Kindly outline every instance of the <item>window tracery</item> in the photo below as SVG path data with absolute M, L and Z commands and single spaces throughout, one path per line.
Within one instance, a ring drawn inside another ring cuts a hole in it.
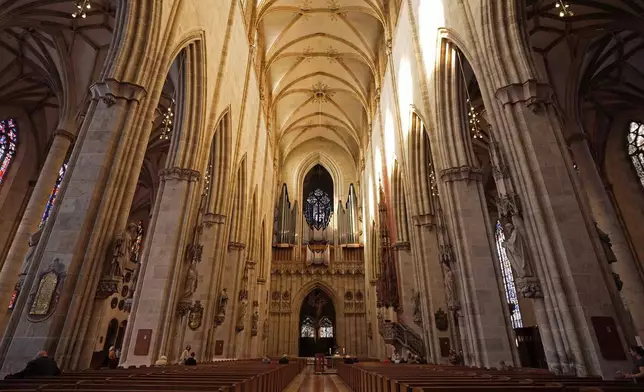
M 320 338 L 331 338 L 334 336 L 333 333 L 333 325 L 331 321 L 328 317 L 323 317 L 320 322 L 319 335 Z
M 502 245 L 505 240 L 505 236 L 503 230 L 501 222 L 497 221 L 495 229 L 495 241 L 500 265 L 506 299 L 506 301 L 509 307 L 511 323 L 513 328 L 523 328 L 522 318 L 519 306 L 511 265 L 509 260 Z
M 315 334 L 314 321 L 312 318 L 307 316 L 302 322 L 301 327 L 300 336 L 303 338 L 315 338 Z
M 18 141 L 18 129 L 14 120 L 12 119 L 0 120 L 0 184 L 2 184 L 11 163 L 15 155 Z
M 332 210 L 331 199 L 327 193 L 318 187 L 307 196 L 306 203 L 305 216 L 309 226 L 317 230 L 321 230 L 327 227 L 331 218 Z
M 627 150 L 640 181 L 644 187 L 644 123 L 631 122 L 629 132 L 627 136 Z
M 52 191 L 45 207 L 45 210 L 42 216 L 39 228 L 42 228 L 46 222 L 52 210 L 61 184 L 67 169 L 67 163 L 64 163 L 59 170 L 59 174 L 55 183 L 53 187 Z

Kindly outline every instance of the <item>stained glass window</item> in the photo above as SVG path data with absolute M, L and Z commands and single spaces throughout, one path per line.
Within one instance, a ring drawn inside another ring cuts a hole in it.
M 523 327 L 522 319 L 517 296 L 511 265 L 509 260 L 506 254 L 505 249 L 502 245 L 505 240 L 505 237 L 501 223 L 497 220 L 495 232 L 496 246 L 501 269 L 506 299 L 511 316 L 512 328 L 519 328 Z
M 0 120 L 0 184 L 2 184 L 14 156 L 15 156 L 18 139 L 18 130 L 15 121 L 12 119 L 8 119 L 4 120 Z
M 45 208 L 45 210 L 42 216 L 39 228 L 42 228 L 46 222 L 52 210 L 61 184 L 65 173 L 67 169 L 67 163 L 64 163 L 59 170 L 59 174 L 53 188 Z
M 628 152 L 641 183 L 644 185 L 644 123 L 631 122 L 630 126 L 630 130 L 627 136 L 627 146 Z
M 307 317 L 302 321 L 301 328 L 301 335 L 299 335 L 303 338 L 315 338 L 315 334 L 314 321 L 311 317 Z
M 315 229 L 320 230 L 328 226 L 332 212 L 331 199 L 327 193 L 321 189 L 318 188 L 309 194 L 306 200 L 305 209 L 305 215 L 308 225 Z
M 331 321 L 328 317 L 323 317 L 320 322 L 319 335 L 320 338 L 332 338 L 333 336 L 333 325 Z

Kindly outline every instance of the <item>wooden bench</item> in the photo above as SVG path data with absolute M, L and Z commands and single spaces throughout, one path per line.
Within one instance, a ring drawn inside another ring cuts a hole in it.
M 302 360 L 291 361 L 288 365 L 273 364 L 263 364 L 260 359 L 253 360 L 218 362 L 193 366 L 174 365 L 158 367 L 147 367 L 124 369 L 89 370 L 62 374 L 58 377 L 27 379 L 15 379 L 0 381 L 0 391 L 7 392 L 46 391 L 57 392 L 70 391 L 91 392 L 142 392 L 146 391 L 207 392 L 281 392 L 305 366 Z
M 635 384 L 630 380 L 604 381 L 596 376 L 586 378 L 555 375 L 540 369 L 524 369 L 503 370 L 471 368 L 460 366 L 363 363 L 352 365 L 342 364 L 338 366 L 338 375 L 356 392 L 412 392 L 445 391 L 459 392 L 464 391 L 472 392 L 477 391 L 541 391 L 626 392 L 640 390 L 644 391 L 644 385 Z

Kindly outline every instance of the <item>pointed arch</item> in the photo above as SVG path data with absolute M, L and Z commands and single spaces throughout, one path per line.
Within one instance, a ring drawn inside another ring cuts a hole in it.
M 230 112 L 230 105 L 222 113 L 218 119 L 214 134 L 212 139 L 208 167 L 211 178 L 211 185 L 207 201 L 208 211 L 213 213 L 220 214 L 224 214 L 224 207 L 225 197 L 228 193 L 229 176 L 231 163 L 232 139 L 231 132 L 232 126 Z
M 409 229 L 407 209 L 405 186 L 403 176 L 401 172 L 399 163 L 395 159 L 392 175 L 392 179 L 393 207 L 396 231 L 396 241 L 400 243 L 409 242 Z
M 235 186 L 232 202 L 232 223 L 230 229 L 230 235 L 229 237 L 231 242 L 243 243 L 243 229 L 247 206 L 246 172 L 247 174 L 246 165 L 246 155 L 244 155 L 239 165 L 236 173 Z
M 432 196 L 437 194 L 437 185 L 435 175 L 435 167 L 428 133 L 422 120 L 416 110 L 412 109 L 410 115 L 411 117 L 408 141 L 409 145 L 409 166 L 411 190 L 410 202 L 414 215 L 436 215 L 436 210 L 435 201 Z

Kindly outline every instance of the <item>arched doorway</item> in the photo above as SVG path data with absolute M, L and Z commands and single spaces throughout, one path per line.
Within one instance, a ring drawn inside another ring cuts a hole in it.
M 299 337 L 299 357 L 312 357 L 317 353 L 324 353 L 328 354 L 329 350 L 333 350 L 335 346 L 336 327 L 335 308 L 332 300 L 327 293 L 317 287 L 311 291 L 304 299 L 300 312 Z

